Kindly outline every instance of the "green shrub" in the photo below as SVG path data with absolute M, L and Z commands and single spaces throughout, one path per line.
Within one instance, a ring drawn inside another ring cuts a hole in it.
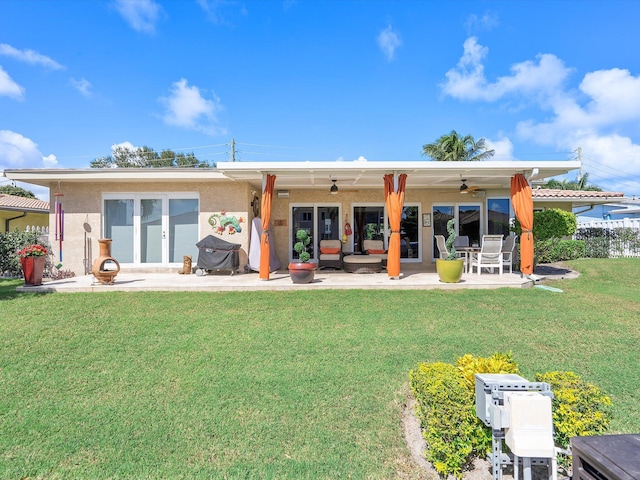
M 584 381 L 573 372 L 554 371 L 542 374 L 536 374 L 536 381 L 549 383 L 554 396 L 552 403 L 556 445 L 565 448 L 569 445 L 570 438 L 574 436 L 595 435 L 606 433 L 609 425 L 611 400 L 595 385 Z
M 497 352 L 489 357 L 477 357 L 467 354 L 461 357 L 456 360 L 456 365 L 464 379 L 467 386 L 470 390 L 474 391 L 475 387 L 475 373 L 490 373 L 505 374 L 509 373 L 518 374 L 518 365 L 514 362 L 512 353 L 501 353 Z
M 0 275 L 18 276 L 22 276 L 22 269 L 20 259 L 16 252 L 27 245 L 40 243 L 36 232 L 30 232 L 14 230 L 13 232 L 0 233 Z
M 426 457 L 442 476 L 453 475 L 460 479 L 463 471 L 470 466 L 475 457 L 484 457 L 491 449 L 491 430 L 478 419 L 475 413 L 475 373 L 518 373 L 518 367 L 510 353 L 495 353 L 489 357 L 476 357 L 468 354 L 456 359 L 456 366 L 444 363 L 420 363 L 417 368 L 409 373 L 411 389 L 416 400 L 416 414 L 421 423 L 423 436 L 428 444 Z M 571 437 L 578 435 L 595 435 L 605 433 L 609 425 L 611 400 L 594 385 L 584 381 L 575 373 L 555 371 L 536 375 L 535 381 L 548 383 L 554 395 L 552 402 L 555 444 L 567 449 Z
M 577 216 L 571 212 L 555 208 L 551 208 L 546 210 L 534 212 L 533 227 L 533 234 L 535 239 L 540 240 L 547 240 L 551 238 L 560 238 L 573 235 L 577 228 Z M 517 217 L 514 222 L 514 226 L 512 230 L 518 235 L 522 235 L 522 229 Z
M 536 263 L 551 263 L 560 261 L 571 260 L 579 258 L 584 258 L 586 254 L 586 246 L 584 240 L 572 240 L 550 239 L 548 240 L 541 240 L 535 242 Z
M 476 416 L 474 394 L 466 385 L 459 369 L 452 365 L 444 363 L 420 363 L 417 368 L 409 373 L 411 386 L 416 402 L 416 414 L 421 423 L 423 435 L 428 445 L 427 458 L 441 475 L 451 474 L 459 478 L 476 455 L 486 454 L 491 444 L 491 435 Z

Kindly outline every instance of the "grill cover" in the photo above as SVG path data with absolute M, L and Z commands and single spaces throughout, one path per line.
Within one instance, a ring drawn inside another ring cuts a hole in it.
M 197 267 L 204 270 L 219 270 L 224 269 L 235 270 L 239 268 L 239 252 L 241 245 L 227 242 L 212 235 L 209 235 L 196 244 L 199 250 Z

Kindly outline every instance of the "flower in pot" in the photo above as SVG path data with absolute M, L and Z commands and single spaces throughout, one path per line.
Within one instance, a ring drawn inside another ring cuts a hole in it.
M 306 229 L 299 229 L 296 233 L 296 242 L 294 245 L 294 249 L 298 256 L 298 261 L 291 262 L 288 267 L 293 283 L 310 283 L 314 278 L 314 273 L 316 269 L 316 264 L 309 261 L 311 257 L 307 249 L 311 241 L 311 237 Z
M 42 280 L 46 257 L 49 253 L 46 247 L 40 244 L 29 244 L 16 252 L 20 259 L 26 285 L 30 285 L 37 286 L 42 284 Z
M 436 269 L 441 282 L 446 283 L 458 283 L 461 279 L 464 267 L 464 259 L 458 258 L 454 243 L 457 236 L 455 230 L 455 219 L 452 219 L 447 222 L 447 228 L 448 236 L 445 243 L 448 255 L 445 259 L 436 259 Z

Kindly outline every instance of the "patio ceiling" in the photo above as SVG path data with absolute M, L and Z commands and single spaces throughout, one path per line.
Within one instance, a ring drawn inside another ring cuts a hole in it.
M 401 161 L 358 161 L 346 162 L 219 162 L 216 169 L 165 168 L 56 169 L 27 169 L 5 170 L 4 175 L 10 179 L 47 187 L 56 182 L 130 182 L 143 183 L 147 182 L 246 181 L 258 189 L 262 189 L 262 178 L 268 173 L 276 175 L 276 189 L 329 189 L 335 178 L 340 189 L 383 189 L 383 175 L 390 173 L 407 173 L 407 188 L 460 188 L 461 179 L 466 179 L 466 184 L 484 189 L 509 188 L 511 177 L 517 173 L 523 173 L 530 183 L 561 175 L 580 168 L 580 161 L 501 161 L 467 162 Z
M 313 188 L 322 189 L 330 187 L 335 179 L 339 188 L 352 189 L 383 188 L 383 176 L 388 173 L 407 174 L 407 188 L 460 188 L 462 178 L 467 180 L 465 184 L 483 189 L 502 188 L 510 188 L 511 177 L 517 173 L 522 173 L 530 181 L 542 181 L 547 178 L 565 174 L 580 167 L 580 161 L 546 162 L 509 162 L 499 161 L 477 162 L 435 162 L 431 161 L 381 162 L 281 162 L 259 163 L 227 162 L 218 163 L 217 168 L 227 177 L 237 180 L 246 180 L 257 186 L 261 185 L 263 174 L 276 174 L 276 189 Z

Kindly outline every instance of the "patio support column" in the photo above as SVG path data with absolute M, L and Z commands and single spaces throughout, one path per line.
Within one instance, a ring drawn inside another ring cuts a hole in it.
M 263 192 L 261 202 L 262 228 L 262 233 L 260 241 L 260 257 L 259 278 L 263 280 L 268 280 L 270 273 L 270 253 L 269 234 L 272 199 L 276 176 L 267 173 L 266 178 L 263 175 Z
M 515 215 L 520 223 L 522 228 L 522 234 L 520 238 L 520 269 L 523 274 L 530 276 L 533 272 L 534 255 L 533 222 L 533 208 L 532 191 L 523 174 L 516 174 L 511 179 L 511 200 Z
M 395 278 L 399 278 L 400 274 L 400 245 L 401 241 L 400 236 L 400 226 L 404 200 L 406 180 L 407 174 L 398 175 L 395 173 L 384 175 L 384 189 L 385 199 L 391 232 L 387 257 L 387 272 L 389 277 Z

